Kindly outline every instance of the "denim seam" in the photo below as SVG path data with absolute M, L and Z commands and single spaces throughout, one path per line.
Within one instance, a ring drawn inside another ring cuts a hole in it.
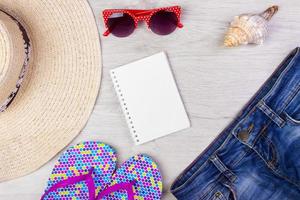
M 237 138 L 237 135 L 236 137 L 239 141 L 241 143 L 248 147 L 248 148 L 253 149 L 254 143 L 252 147 L 249 143 L 248 143 L 241 141 Z
M 216 154 L 218 152 L 227 145 L 228 141 L 232 139 L 232 134 L 229 134 L 228 136 L 221 145 L 217 150 L 216 148 L 216 151 L 212 153 L 212 155 Z
M 213 185 L 208 188 L 209 189 L 204 190 L 203 195 L 200 195 L 202 196 L 198 198 L 201 198 L 198 200 L 203 200 L 207 197 L 209 193 L 213 191 L 217 186 L 217 185 L 220 181 L 222 184 L 222 177 L 221 177 L 217 178 L 217 179 Z
M 226 166 L 225 165 L 215 153 L 210 159 L 211 161 L 220 172 L 227 178 L 232 182 L 234 182 L 237 178 L 235 174 Z
M 289 104 L 293 101 L 294 97 L 296 97 L 296 96 L 300 90 L 300 83 L 298 86 L 293 88 L 287 99 L 285 100 L 284 105 L 280 111 L 279 110 L 279 114 L 280 114 L 287 108 Z
M 283 119 L 273 110 L 267 105 L 266 104 L 264 101 L 262 101 L 258 104 L 258 108 L 264 113 L 273 121 L 281 128 L 285 125 L 285 123 L 284 119 Z
M 183 188 L 189 183 L 193 180 L 194 180 L 195 177 L 198 176 L 198 175 L 203 168 L 208 164 L 208 159 L 204 164 L 199 167 L 192 175 L 193 176 L 191 176 L 182 184 L 178 187 L 170 191 L 175 192 L 177 192 Z
M 266 96 L 261 99 L 266 100 L 267 100 L 267 99 L 272 96 L 271 95 L 275 89 L 278 85 L 283 76 L 285 76 L 286 72 L 294 65 L 298 54 L 299 54 L 299 47 L 296 51 L 295 55 L 293 57 L 290 62 L 289 62 L 287 67 L 282 71 L 280 75 L 277 79 L 276 81 L 273 85 L 269 92 L 265 95 Z M 281 66 L 285 64 L 285 60 L 279 65 Z
M 299 53 L 299 49 L 298 48 L 296 53 L 286 68 L 281 74 L 278 78 L 276 82 L 272 87 L 270 91 L 266 94 L 266 96 L 262 98 L 263 99 L 261 100 L 266 102 L 272 95 L 271 95 L 272 93 L 277 87 L 279 83 L 283 76 L 285 76 L 286 72 L 287 71 L 295 64 L 296 58 Z M 297 87 L 294 87 L 292 88 L 290 93 L 286 99 L 283 103 L 283 105 L 281 109 L 280 109 L 278 113 L 281 114 L 289 104 L 296 94 L 298 94 L 298 93 L 300 89 L 300 85 L 297 85 Z
M 236 162 L 234 162 L 232 166 L 235 167 L 239 164 L 242 160 L 250 151 L 249 152 L 250 149 L 253 150 L 250 148 L 245 150 L 244 151 L 241 155 L 242 156 L 239 156 Z
M 296 125 L 300 125 L 300 120 L 297 120 L 291 117 L 288 113 L 284 111 L 283 113 L 286 117 L 286 121 L 287 120 L 293 124 Z
M 294 181 L 292 180 L 288 177 L 284 175 L 277 170 L 275 170 L 274 173 L 278 175 L 280 177 L 291 183 L 297 187 L 299 190 L 300 188 L 300 182 L 298 181 Z
M 289 102 L 286 103 L 288 104 L 284 106 L 288 107 L 289 105 L 289 104 L 293 102 L 293 100 L 297 95 L 300 91 L 300 84 L 298 85 L 296 86 L 298 87 L 294 87 L 293 90 L 292 95 L 291 93 Z
M 209 193 L 213 191 L 216 187 L 218 182 L 216 180 L 216 183 L 209 187 L 210 188 L 203 191 L 203 195 L 202 195 L 198 198 L 201 198 L 198 200 L 203 200 L 207 197 Z
M 234 189 L 234 187 L 232 183 L 227 183 L 229 184 L 224 183 L 226 184 L 222 184 L 228 189 L 229 189 L 232 194 L 233 194 L 234 200 L 237 200 L 237 193 Z
M 273 120 L 269 119 L 264 127 L 262 128 L 253 142 L 253 147 L 254 147 L 258 140 L 261 138 L 265 131 L 270 125 L 272 121 Z
M 266 139 L 270 146 L 272 152 L 272 156 L 273 156 L 271 160 L 269 162 L 270 165 L 273 166 L 274 170 L 275 169 L 277 164 L 278 164 L 278 152 L 276 147 L 272 141 L 266 138 Z
M 232 192 L 234 199 L 235 200 L 237 200 L 237 193 L 234 189 L 234 188 L 233 184 L 229 184 L 230 188 L 229 186 L 229 190 Z
M 291 180 L 287 177 L 279 172 L 278 169 L 274 169 L 274 166 L 269 165 L 268 163 L 257 150 L 253 149 L 258 156 L 263 160 L 266 165 L 274 174 L 283 179 L 294 185 L 300 189 L 299 186 L 300 188 L 300 185 L 298 183 Z
M 278 163 L 278 157 L 277 153 L 278 155 L 277 151 L 278 152 L 273 142 L 268 138 L 264 135 L 260 136 L 263 137 L 268 144 L 269 145 L 270 145 L 274 158 L 273 158 L 269 161 L 265 160 L 267 159 L 263 159 L 267 164 L 268 162 L 268 166 L 273 169 L 276 170 L 276 169 L 275 165 L 269 163 L 276 163 L 274 162 Z

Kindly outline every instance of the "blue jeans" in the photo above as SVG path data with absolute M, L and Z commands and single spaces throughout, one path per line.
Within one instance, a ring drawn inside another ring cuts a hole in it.
M 290 53 L 273 74 L 244 108 L 235 119 L 210 145 L 176 180 L 171 188 L 172 193 L 180 200 L 300 200 L 300 48 L 297 48 Z

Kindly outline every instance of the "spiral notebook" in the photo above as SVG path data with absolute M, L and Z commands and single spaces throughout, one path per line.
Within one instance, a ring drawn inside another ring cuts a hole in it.
M 110 71 L 111 77 L 117 94 L 127 121 L 130 131 L 136 145 L 142 144 L 167 135 L 190 127 L 190 123 L 175 82 L 166 54 L 162 52 L 143 59 L 120 67 Z

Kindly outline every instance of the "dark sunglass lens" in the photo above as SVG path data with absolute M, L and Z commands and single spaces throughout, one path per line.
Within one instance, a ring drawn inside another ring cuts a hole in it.
M 128 36 L 134 31 L 135 27 L 135 23 L 133 19 L 129 14 L 123 13 L 116 13 L 109 17 L 107 24 L 109 31 L 114 35 L 118 37 L 126 37 Z
M 176 28 L 178 23 L 178 19 L 175 13 L 174 12 L 160 11 L 159 11 L 152 16 L 150 22 L 150 29 L 155 33 L 161 35 L 167 35 L 173 32 Z

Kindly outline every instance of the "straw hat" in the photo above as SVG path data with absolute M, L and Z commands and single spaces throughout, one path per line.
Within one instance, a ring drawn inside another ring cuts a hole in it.
M 28 174 L 42 166 L 73 140 L 85 125 L 93 108 L 100 87 L 101 71 L 101 50 L 98 31 L 92 11 L 87 0 L 0 0 L 0 142 L 0 182 Z

